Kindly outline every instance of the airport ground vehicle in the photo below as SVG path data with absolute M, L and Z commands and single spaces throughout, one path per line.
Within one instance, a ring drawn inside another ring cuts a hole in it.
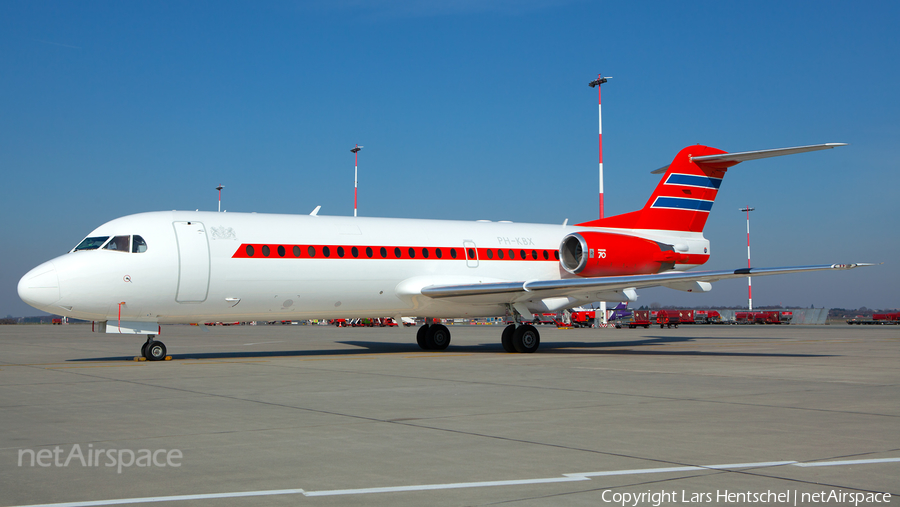
M 896 312 L 892 313 L 874 313 L 871 319 L 848 319 L 847 323 L 851 325 L 900 325 L 900 312 Z
M 654 323 L 660 325 L 660 328 L 671 327 L 677 328 L 681 321 L 680 312 L 675 310 L 660 310 L 656 312 Z M 651 316 L 653 316 L 653 312 L 651 312 Z
M 638 327 L 650 328 L 650 310 L 634 310 L 629 318 L 624 319 L 620 322 L 617 322 L 616 327 L 622 327 L 626 326 L 631 329 Z
M 720 313 L 714 310 L 694 310 L 693 315 L 693 320 L 695 324 L 718 324 L 722 323 L 722 319 Z
M 583 310 L 581 311 L 575 311 L 571 312 L 571 323 L 573 327 L 586 327 L 588 328 L 593 327 L 596 317 L 596 310 Z
M 791 311 L 776 311 L 735 312 L 735 323 L 740 324 L 789 324 L 793 316 Z

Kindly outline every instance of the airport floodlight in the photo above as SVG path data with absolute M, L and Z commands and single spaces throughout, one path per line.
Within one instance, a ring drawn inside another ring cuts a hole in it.
M 603 146 L 602 141 L 602 117 L 601 94 L 601 89 L 600 85 L 607 82 L 612 77 L 604 77 L 599 73 L 597 79 L 590 82 L 589 86 L 593 88 L 596 87 L 598 91 L 598 140 L 599 162 L 598 171 L 599 169 L 599 218 L 603 219 L 605 215 L 604 210 Z M 600 302 L 601 316 L 600 327 L 604 327 L 608 324 L 606 312 L 606 302 Z
M 218 211 L 221 212 L 221 192 L 224 187 L 224 186 L 220 184 L 216 187 L 215 187 L 218 192 Z
M 748 265 L 748 271 L 751 267 L 750 254 L 750 226 L 749 213 L 756 209 L 748 206 L 739 210 L 746 213 L 747 231 L 747 243 Z M 748 311 L 752 311 L 752 278 L 748 276 Z
M 355 159 L 354 184 L 354 217 L 358 216 L 357 215 L 357 209 L 358 187 L 358 152 L 364 147 L 359 145 L 355 145 L 350 151 L 354 153 Z

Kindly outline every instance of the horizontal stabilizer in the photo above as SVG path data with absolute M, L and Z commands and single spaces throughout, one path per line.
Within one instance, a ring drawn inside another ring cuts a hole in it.
M 732 153 L 727 153 L 711 155 L 692 157 L 691 161 L 698 164 L 709 163 L 738 163 L 743 161 L 759 159 L 793 154 L 830 149 L 841 146 L 846 146 L 846 143 L 824 143 L 824 144 L 753 151 Z M 653 174 L 661 174 L 667 171 L 668 165 L 651 172 Z

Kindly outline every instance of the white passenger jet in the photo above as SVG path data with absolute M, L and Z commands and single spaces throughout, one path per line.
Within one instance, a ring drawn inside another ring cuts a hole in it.
M 352 217 L 175 211 L 142 213 L 115 219 L 97 228 L 68 253 L 37 266 L 22 277 L 17 287 L 21 300 L 43 311 L 96 322 L 101 332 L 147 335 L 141 354 L 151 361 L 165 358 L 166 346 L 156 339 L 161 324 L 318 318 L 385 317 L 426 316 L 426 324 L 417 331 L 417 343 L 425 350 L 447 349 L 451 332 L 434 318 L 507 316 L 510 323 L 502 332 L 501 343 L 507 352 L 535 352 L 540 345 L 539 331 L 529 323 L 535 313 L 554 312 L 593 301 L 635 301 L 638 288 L 661 286 L 684 291 L 707 292 L 716 280 L 753 276 L 854 268 L 862 263 L 703 272 L 684 272 L 708 261 L 711 246 L 702 231 L 727 168 L 743 161 L 832 148 L 840 143 L 735 153 L 695 144 L 680 151 L 670 165 L 655 172 L 666 172 L 648 202 L 638 211 L 569 226 L 559 225 Z

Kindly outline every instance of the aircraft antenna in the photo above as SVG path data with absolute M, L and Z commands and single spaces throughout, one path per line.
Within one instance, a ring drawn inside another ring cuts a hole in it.
M 216 187 L 215 187 L 218 192 L 218 212 L 221 212 L 221 192 L 224 187 L 224 186 L 220 184 Z
M 358 152 L 364 147 L 357 144 L 354 148 L 350 150 L 354 154 L 355 158 L 354 183 L 354 217 L 358 216 L 357 215 L 357 207 L 358 185 Z
M 751 267 L 750 254 L 750 226 L 749 213 L 755 209 L 748 206 L 739 210 L 746 213 L 747 231 L 747 242 L 748 264 L 748 269 L 752 268 Z M 748 308 L 752 313 L 752 278 L 748 276 Z

